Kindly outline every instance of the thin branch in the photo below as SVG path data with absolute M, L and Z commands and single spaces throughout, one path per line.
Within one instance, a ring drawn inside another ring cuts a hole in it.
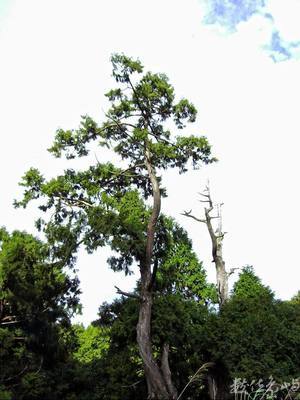
M 88 207 L 92 207 L 92 203 L 87 202 L 89 201 L 78 199 L 74 199 L 66 198 L 62 196 L 54 196 L 56 197 L 62 201 L 66 206 L 71 207 L 71 208 L 75 206 L 76 207 L 84 206 Z
M 23 374 L 28 368 L 28 365 L 27 365 L 16 375 L 5 379 L 1 382 L 7 382 L 15 379 L 16 378 L 17 378 Z
M 108 127 L 115 126 L 120 127 L 118 128 L 122 129 L 122 126 L 128 126 L 134 129 L 136 128 L 136 126 L 132 124 L 123 122 L 119 122 L 118 120 L 114 118 L 110 115 L 106 113 L 105 114 L 106 117 L 114 122 L 114 124 L 108 126 Z M 126 132 L 122 132 L 128 136 L 129 138 L 133 138 Z
M 120 294 L 127 297 L 138 299 L 140 300 L 141 298 L 139 295 L 132 293 L 122 291 L 121 289 L 116 286 L 115 287 L 116 289 L 118 294 Z
M 41 371 L 43 364 L 44 358 L 45 357 L 41 356 L 40 364 L 37 370 L 37 371 L 34 372 L 34 375 L 40 374 L 38 373 Z
M 181 213 L 181 215 L 192 218 L 193 219 L 197 221 L 197 222 L 206 223 L 206 221 L 202 219 L 200 219 L 191 214 L 192 209 L 191 211 L 187 212 L 189 211 L 183 211 L 185 212 Z
M 9 321 L 13 319 L 18 318 L 14 315 L 11 315 L 4 317 L 1 319 L 1 321 L 5 321 L 9 320 Z
M 210 201 L 208 200 L 199 200 L 199 202 L 204 203 L 210 203 Z
M 203 193 L 199 192 L 198 193 L 198 194 L 209 199 L 210 199 L 210 195 L 208 194 Z
M 228 277 L 235 273 L 236 270 L 241 270 L 242 268 L 237 267 L 235 268 L 231 268 L 229 272 L 227 273 Z
M 71 257 L 73 251 L 77 251 L 76 250 L 83 242 L 84 244 L 85 239 L 83 238 L 73 245 L 69 246 L 69 247 L 65 256 L 62 260 L 59 260 L 53 263 L 53 265 L 61 265 L 63 268 L 67 262 L 69 258 L 70 257 Z M 53 261 L 53 258 L 52 259 Z
M 3 325 L 8 325 L 17 324 L 23 321 L 17 320 L 16 321 L 2 322 L 0 322 L 1 327 Z
M 144 380 L 140 380 L 130 385 L 125 385 L 121 387 L 125 388 L 132 388 L 130 387 L 134 388 L 140 383 Z

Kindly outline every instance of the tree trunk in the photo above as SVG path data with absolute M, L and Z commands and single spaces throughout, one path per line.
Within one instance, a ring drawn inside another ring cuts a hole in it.
M 169 363 L 169 345 L 165 342 L 163 345 L 161 361 L 161 368 L 163 375 L 165 381 L 167 386 L 168 391 L 171 396 L 170 398 L 173 399 L 177 399 L 178 394 L 176 389 L 172 381 L 171 377 L 171 373 Z
M 160 213 L 161 203 L 161 196 L 158 181 L 151 163 L 150 153 L 146 146 L 145 157 L 145 163 L 152 186 L 153 194 L 153 204 L 152 213 L 149 220 L 147 230 L 147 237 L 145 253 L 145 258 L 140 262 L 141 284 L 141 298 L 137 328 L 137 341 L 141 357 L 143 361 L 144 370 L 148 388 L 148 399 L 155 400 L 175 400 L 177 396 L 176 390 L 171 379 L 171 374 L 168 361 L 168 351 L 169 349 L 167 345 L 163 346 L 161 362 L 161 366 L 159 366 L 153 355 L 151 337 L 151 320 L 153 297 L 152 287 L 155 279 L 155 270 L 151 272 L 152 259 L 155 233 L 157 221 Z
M 168 391 L 160 369 L 153 357 L 150 332 L 151 332 L 151 321 L 152 299 L 152 294 L 145 292 L 142 296 L 139 313 L 139 317 L 137 327 L 137 341 L 144 368 L 145 375 L 148 387 L 148 398 L 152 400 L 166 400 L 170 399 Z
M 228 299 L 229 296 L 228 291 L 228 278 L 230 274 L 227 273 L 225 266 L 225 262 L 223 258 L 222 250 L 224 235 L 222 231 L 221 205 L 219 205 L 218 212 L 218 216 L 211 216 L 210 213 L 214 210 L 214 206 L 210 194 L 209 187 L 207 187 L 205 193 L 200 194 L 205 197 L 206 200 L 201 200 L 201 202 L 208 203 L 209 207 L 204 209 L 205 213 L 205 219 L 198 218 L 191 214 L 192 210 L 188 211 L 184 211 L 183 215 L 192 218 L 198 222 L 205 223 L 208 229 L 212 244 L 212 253 L 213 261 L 215 265 L 216 269 L 217 288 L 218 294 L 218 301 L 220 309 L 221 309 Z M 219 228 L 215 231 L 212 224 L 212 218 L 219 218 Z
M 228 399 L 230 395 L 226 377 L 224 373 L 224 366 L 218 366 L 210 372 L 209 373 L 207 377 L 208 391 L 209 396 L 210 400 L 224 400 Z
M 205 209 L 205 213 L 206 223 L 211 239 L 212 243 L 212 250 L 213 262 L 215 263 L 216 271 L 217 285 L 219 305 L 221 309 L 222 307 L 228 299 L 228 274 L 226 270 L 225 263 L 222 252 L 222 243 L 224 235 L 221 231 L 221 229 L 215 232 L 212 225 L 210 213 L 212 209 L 212 205 L 209 209 Z

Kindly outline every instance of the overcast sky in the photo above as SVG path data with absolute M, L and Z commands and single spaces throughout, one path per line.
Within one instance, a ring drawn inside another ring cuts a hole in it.
M 185 96 L 195 104 L 199 112 L 197 121 L 186 133 L 206 135 L 213 146 L 213 153 L 220 160 L 217 164 L 179 177 L 169 172 L 164 179 L 170 197 L 164 202 L 163 210 L 173 216 L 188 229 L 200 259 L 204 261 L 210 279 L 215 280 L 210 245 L 206 228 L 179 215 L 185 209 L 192 209 L 195 214 L 202 215 L 197 194 L 209 179 L 214 200 L 224 202 L 224 230 L 228 232 L 223 245 L 228 268 L 251 264 L 266 285 L 270 285 L 279 298 L 288 299 L 299 290 L 300 267 L 298 257 L 300 219 L 298 209 L 300 202 L 299 186 L 300 74 L 300 0 L 294 0 L 230 0 L 187 0 L 0 0 L 0 94 L 1 170 L 0 223 L 10 229 L 24 229 L 35 234 L 33 220 L 39 215 L 34 204 L 25 210 L 14 210 L 11 202 L 22 193 L 17 185 L 23 173 L 32 166 L 37 167 L 49 178 L 69 166 L 67 161 L 53 159 L 46 149 L 50 146 L 57 128 L 76 128 L 82 114 L 89 114 L 100 121 L 105 104 L 103 94 L 113 85 L 109 60 L 111 53 L 121 52 L 140 59 L 148 70 L 167 73 L 179 97 Z M 126 278 L 109 270 L 104 261 L 109 251 L 105 249 L 92 256 L 80 255 L 78 264 L 82 288 L 83 316 L 78 319 L 87 323 L 95 318 L 99 304 L 115 297 L 114 284 L 125 290 L 134 285 L 134 277 Z

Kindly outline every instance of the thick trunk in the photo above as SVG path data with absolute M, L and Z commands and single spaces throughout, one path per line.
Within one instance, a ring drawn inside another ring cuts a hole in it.
M 155 400 L 175 400 L 177 397 L 176 391 L 171 380 L 171 374 L 168 362 L 168 347 L 164 347 L 162 351 L 162 364 L 160 367 L 153 356 L 151 337 L 151 318 L 153 298 L 152 286 L 155 279 L 155 271 L 151 272 L 153 250 L 155 233 L 157 221 L 160 213 L 161 203 L 161 198 L 159 185 L 153 168 L 151 164 L 150 153 L 146 147 L 145 158 L 145 163 L 152 186 L 153 194 L 153 206 L 147 229 L 147 237 L 145 253 L 145 257 L 141 262 L 140 266 L 141 280 L 141 298 L 137 328 L 137 341 L 144 368 L 148 389 L 148 399 Z
M 141 357 L 143 361 L 144 369 L 147 382 L 149 399 L 170 399 L 169 394 L 160 369 L 153 357 L 152 351 L 150 331 L 151 321 L 152 298 L 152 294 L 148 293 L 144 293 L 141 301 L 139 313 L 139 318 L 137 326 L 137 341 Z

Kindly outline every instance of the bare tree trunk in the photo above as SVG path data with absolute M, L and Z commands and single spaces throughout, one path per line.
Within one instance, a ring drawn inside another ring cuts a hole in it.
M 200 219 L 191 214 L 192 210 L 188 212 L 186 210 L 182 215 L 189 217 L 199 222 L 205 223 L 209 232 L 212 244 L 212 255 L 216 270 L 216 276 L 218 296 L 218 300 L 220 309 L 221 309 L 228 299 L 229 295 L 228 288 L 228 278 L 230 274 L 226 272 L 225 262 L 223 258 L 222 250 L 224 235 L 222 231 L 221 220 L 220 207 L 217 216 L 211 216 L 211 212 L 215 210 L 210 194 L 209 188 L 207 186 L 205 193 L 200 193 L 206 199 L 201 201 L 205 203 L 208 203 L 209 207 L 204 209 L 205 213 L 205 219 Z M 219 219 L 219 225 L 215 231 L 212 224 L 212 219 L 217 219 L 215 218 Z
M 161 196 L 158 181 L 151 163 L 150 154 L 146 147 L 145 158 L 145 162 L 150 180 L 152 185 L 153 195 L 153 205 L 152 212 L 147 229 L 147 237 L 145 255 L 145 259 L 140 263 L 141 283 L 141 298 L 137 328 L 137 341 L 141 357 L 143 361 L 145 375 L 148 387 L 148 398 L 152 400 L 175 400 L 177 396 L 176 390 L 172 382 L 168 360 L 169 346 L 164 344 L 162 351 L 161 366 L 159 366 L 153 355 L 151 337 L 151 320 L 153 297 L 152 285 L 155 279 L 155 270 L 151 271 L 152 260 L 155 232 L 158 218 L 160 213 L 161 203 Z
M 205 219 L 208 230 L 211 238 L 212 246 L 212 251 L 213 261 L 215 265 L 216 271 L 217 286 L 219 306 L 221 308 L 225 303 L 228 299 L 228 274 L 226 270 L 225 263 L 222 252 L 224 234 L 221 230 L 221 228 L 214 231 L 212 224 L 212 218 L 210 214 L 213 209 L 212 200 L 211 202 L 210 193 L 209 196 L 210 207 L 205 209 Z M 221 218 L 220 214 L 217 218 Z
M 222 252 L 223 246 L 224 233 L 222 232 L 221 205 L 219 205 L 217 215 L 213 216 L 210 214 L 215 210 L 208 187 L 207 186 L 205 193 L 200 194 L 206 199 L 201 201 L 208 204 L 208 207 L 204 207 L 205 218 L 203 219 L 198 218 L 191 214 L 192 210 L 188 212 L 184 211 L 183 215 L 191 218 L 199 222 L 205 223 L 207 227 L 211 239 L 212 247 L 212 254 L 213 260 L 211 261 L 215 264 L 216 274 L 216 278 L 218 298 L 219 307 L 220 311 L 229 298 L 228 279 L 233 270 L 229 274 L 226 270 L 225 263 Z M 207 378 L 208 392 L 211 400 L 223 400 L 227 398 L 228 393 L 228 389 L 225 382 L 226 380 L 221 369 L 216 368 L 214 371 L 210 372 Z M 215 230 L 212 223 L 212 219 L 218 219 L 219 221 L 218 228 Z

